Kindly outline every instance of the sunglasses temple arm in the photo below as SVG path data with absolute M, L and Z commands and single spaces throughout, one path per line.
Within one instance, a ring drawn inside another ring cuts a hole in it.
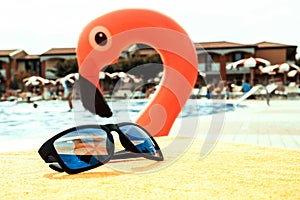
M 144 156 L 137 154 L 139 153 L 133 153 L 129 151 L 123 150 L 121 151 L 119 151 L 115 153 L 111 159 L 112 160 L 124 159 L 133 158 L 143 157 Z
M 53 148 L 50 144 L 50 141 L 46 141 L 48 142 L 44 143 L 38 151 L 39 154 L 43 160 L 47 163 L 52 163 L 48 166 L 52 169 L 58 172 L 64 172 L 64 169 L 57 163 L 57 159 L 53 155 Z
M 58 164 L 50 164 L 49 167 L 54 170 L 58 172 L 64 172 L 64 169 Z

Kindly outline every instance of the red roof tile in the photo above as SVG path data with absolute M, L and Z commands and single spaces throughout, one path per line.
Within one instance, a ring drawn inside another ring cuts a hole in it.
M 53 48 L 49 50 L 42 54 L 43 55 L 57 55 L 64 54 L 62 55 L 76 54 L 76 48 Z
M 10 54 L 18 50 L 16 49 L 12 50 L 0 50 L 0 56 L 10 56 Z
M 211 49 L 228 48 L 246 47 L 253 47 L 256 45 L 251 45 L 235 43 L 223 41 L 219 41 L 217 42 L 204 42 L 194 43 L 195 47 L 198 48 Z
M 264 41 L 262 42 L 254 44 L 258 46 L 258 48 L 267 48 L 282 47 L 296 47 L 293 45 L 289 45 L 285 44 L 275 43 Z
M 34 59 L 40 59 L 40 56 L 38 55 L 27 55 L 22 58 L 23 59 L 27 60 Z

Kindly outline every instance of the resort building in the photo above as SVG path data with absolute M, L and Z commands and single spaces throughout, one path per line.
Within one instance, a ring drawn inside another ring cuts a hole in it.
M 74 48 L 53 48 L 40 55 L 41 69 L 41 77 L 43 77 L 49 79 L 53 79 L 58 78 L 51 72 L 54 71 L 55 71 L 55 66 L 59 60 L 60 61 L 71 59 L 76 59 L 76 49 Z
M 253 58 L 262 58 L 269 61 L 272 65 L 286 63 L 291 63 L 295 64 L 296 60 L 297 46 L 268 42 L 262 42 L 254 44 L 241 44 L 223 41 L 217 42 L 204 42 L 194 43 L 198 58 L 198 70 L 206 75 L 207 82 L 213 82 L 221 79 L 224 80 L 229 80 L 235 83 L 244 79 L 249 79 L 251 74 L 250 68 L 226 69 L 226 65 L 245 58 L 255 57 Z M 18 89 L 17 80 L 26 75 L 26 73 L 32 72 L 36 75 L 49 79 L 55 79 L 57 78 L 53 72 L 57 62 L 69 59 L 76 59 L 76 48 L 53 48 L 40 55 L 28 55 L 24 50 L 0 50 L 0 77 L 3 81 L 0 80 L 1 88 L 0 94 L 2 93 Z M 137 56 L 142 56 L 151 55 L 157 53 L 154 49 L 146 45 L 140 44 L 135 44 L 121 53 L 120 57 Z M 265 76 L 258 70 L 253 72 L 254 78 L 252 84 L 261 83 L 265 82 Z M 297 76 L 295 82 L 299 82 L 300 76 Z
M 15 50 L 0 50 L 0 98 L 3 93 L 4 93 L 11 89 L 18 89 L 16 73 L 19 69 L 18 68 L 19 65 L 22 66 L 22 64 L 20 64 L 20 59 L 25 59 L 23 58 L 29 55 L 25 52 L 25 51 L 17 49 L 13 49 Z
M 235 82 L 239 80 L 246 79 L 250 79 L 250 68 L 242 68 L 230 70 L 226 69 L 227 65 L 236 61 L 246 58 L 254 57 L 255 58 L 262 58 L 269 61 L 272 65 L 286 63 L 295 63 L 296 59 L 296 54 L 297 46 L 281 44 L 277 43 L 266 42 L 262 42 L 254 44 L 241 44 L 222 41 L 220 42 L 211 42 L 195 43 L 195 45 L 198 57 L 198 67 L 199 71 L 205 72 L 210 79 L 212 79 L 208 81 L 213 81 L 213 79 L 220 79 L 219 77 L 220 75 L 222 80 L 230 80 Z M 261 83 L 263 78 L 259 70 L 255 71 L 255 79 L 253 84 L 257 83 Z

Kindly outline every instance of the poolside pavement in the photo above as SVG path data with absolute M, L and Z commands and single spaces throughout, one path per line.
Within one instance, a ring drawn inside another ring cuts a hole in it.
M 198 130 L 200 132 L 199 137 L 204 139 L 211 128 L 219 123 L 222 123 L 222 128 L 219 139 L 220 142 L 231 142 L 249 144 L 279 148 L 300 150 L 300 100 L 271 100 L 269 107 L 265 101 L 261 100 L 246 100 L 241 103 L 241 107 L 234 111 L 225 113 L 225 115 L 215 119 L 219 119 L 219 121 L 215 122 L 213 116 L 207 116 L 201 117 Z M 219 116 L 223 114 L 215 114 Z

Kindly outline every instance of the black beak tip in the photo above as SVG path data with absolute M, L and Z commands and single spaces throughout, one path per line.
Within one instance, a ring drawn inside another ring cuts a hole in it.
M 101 117 L 111 117 L 113 114 L 105 99 L 100 91 L 91 83 L 86 79 L 80 75 L 79 80 L 79 84 L 81 96 L 81 100 L 85 108 L 94 114 L 96 114 L 100 116 Z

